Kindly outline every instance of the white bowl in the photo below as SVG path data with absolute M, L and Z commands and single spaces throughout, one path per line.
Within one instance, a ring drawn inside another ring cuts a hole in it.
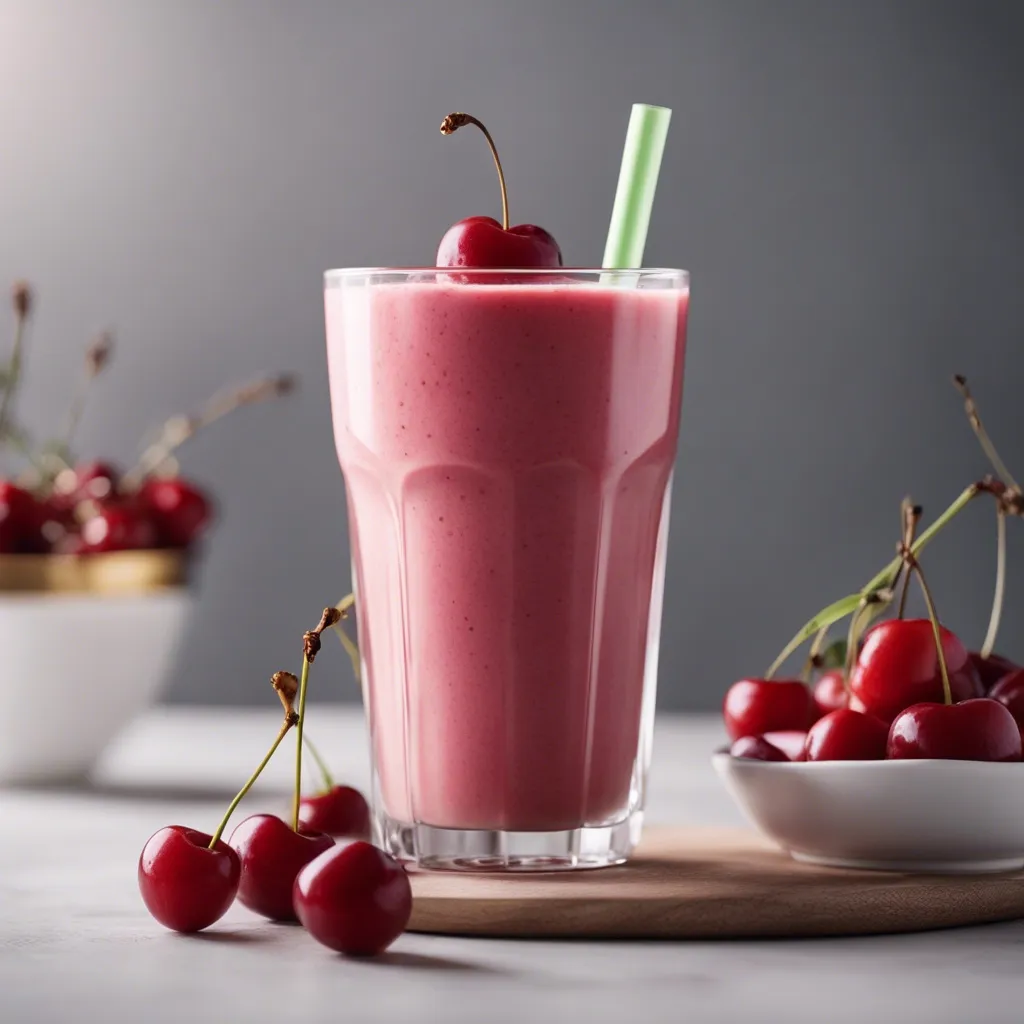
M 185 587 L 167 587 L 146 593 L 130 594 L 64 593 L 0 593 L 0 738 L 0 783 L 71 781 L 85 775 L 117 731 L 155 699 L 164 681 L 192 599 Z
M 830 866 L 937 873 L 975 873 L 1014 870 L 1024 867 L 1024 763 L 924 760 L 804 762 L 769 762 L 734 757 L 722 751 L 713 755 L 713 765 L 735 800 L 754 826 L 800 861 Z

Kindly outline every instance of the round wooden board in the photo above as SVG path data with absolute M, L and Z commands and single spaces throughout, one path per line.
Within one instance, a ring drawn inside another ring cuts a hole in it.
M 548 938 L 703 938 L 836 936 L 908 932 L 1024 918 L 1024 872 L 992 875 L 952 876 L 900 874 L 816 867 L 798 863 L 752 832 L 731 829 L 647 828 L 635 858 L 624 867 L 548 874 L 475 874 L 452 872 L 412 872 L 414 907 L 409 928 L 413 931 L 457 935 Z

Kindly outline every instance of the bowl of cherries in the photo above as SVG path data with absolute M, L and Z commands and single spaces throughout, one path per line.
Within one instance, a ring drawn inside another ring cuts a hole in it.
M 7 686 L 14 692 L 31 679 L 32 699 L 0 721 L 0 782 L 34 782 L 78 778 L 87 773 L 115 732 L 158 695 L 191 604 L 191 584 L 200 544 L 215 515 L 211 496 L 179 472 L 178 449 L 197 432 L 234 409 L 285 393 L 292 386 L 289 377 L 270 378 L 216 395 L 196 414 L 168 419 L 129 469 L 106 460 L 78 458 L 75 448 L 76 432 L 96 383 L 109 367 L 114 346 L 109 334 L 101 334 L 86 349 L 83 365 L 57 438 L 41 442 L 31 437 L 18 417 L 17 398 L 35 297 L 26 283 L 13 286 L 14 339 L 5 367 L 0 365 L 0 452 L 5 464 L 0 480 L 0 637 Z
M 1024 868 L 1024 764 L 1021 759 L 1024 724 L 1024 668 L 994 652 L 1005 589 L 1007 520 L 1024 516 L 1024 496 L 986 433 L 963 377 L 956 378 L 971 424 L 996 472 L 966 487 L 946 511 L 919 533 L 922 510 L 906 499 L 897 556 L 858 591 L 831 603 L 810 619 L 790 641 L 764 676 L 735 682 L 726 693 L 722 712 L 732 746 L 713 755 L 713 766 L 748 819 L 798 860 L 824 865 L 886 870 L 960 873 L 1011 870 Z M 975 652 L 941 622 L 921 565 L 922 552 L 957 514 L 977 499 L 994 501 L 997 515 L 997 563 L 995 591 L 987 636 Z M 775 678 L 780 667 L 807 642 L 810 646 L 800 678 Z M 915 578 L 927 616 L 907 616 L 908 587 Z M 828 644 L 829 629 L 846 621 L 846 638 Z

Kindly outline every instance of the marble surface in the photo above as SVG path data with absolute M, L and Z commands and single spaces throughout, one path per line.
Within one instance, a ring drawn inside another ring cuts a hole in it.
M 417 1022 L 684 1021 L 688 1024 L 899 1022 L 998 1024 L 1020 1021 L 1024 994 L 1024 924 L 876 938 L 712 943 L 585 943 L 478 940 L 406 935 L 377 962 L 350 962 L 317 945 L 298 927 L 268 925 L 239 907 L 201 937 L 182 937 L 166 932 L 147 917 L 134 882 L 137 855 L 150 832 L 175 821 L 211 829 L 227 799 L 261 756 L 278 723 L 274 712 L 158 710 L 140 721 L 108 752 L 91 787 L 0 791 L 0 1023 L 11 1024 L 93 1021 L 192 1024 L 300 1020 L 307 1024 L 373 1021 Z M 714 719 L 665 717 L 658 724 L 650 820 L 734 825 L 740 820 L 709 768 L 708 754 L 722 739 Z M 366 754 L 360 719 L 354 712 L 315 708 L 310 716 L 310 733 L 330 754 L 339 776 L 365 787 Z M 277 760 L 243 807 L 249 811 L 285 807 L 290 756 Z

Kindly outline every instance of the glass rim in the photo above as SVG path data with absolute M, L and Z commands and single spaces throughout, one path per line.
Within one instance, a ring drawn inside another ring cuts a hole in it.
M 376 277 L 385 278 L 391 277 L 400 278 L 414 275 L 435 274 L 471 274 L 475 277 L 528 277 L 532 278 L 585 277 L 638 278 L 676 280 L 682 285 L 689 286 L 690 272 L 680 268 L 648 267 L 634 268 L 556 267 L 532 268 L 493 268 L 417 266 L 395 267 L 368 266 L 329 269 L 324 272 L 324 283 L 329 286 L 353 279 Z

